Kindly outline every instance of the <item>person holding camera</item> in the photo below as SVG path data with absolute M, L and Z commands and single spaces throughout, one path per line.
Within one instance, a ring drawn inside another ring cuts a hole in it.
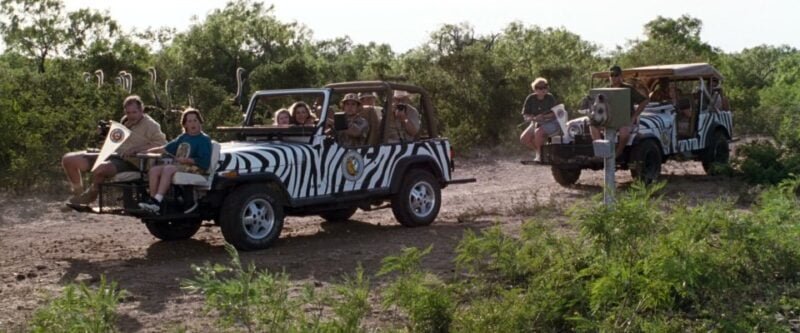
M 411 105 L 411 99 L 408 92 L 399 90 L 394 92 L 392 101 L 391 110 L 387 115 L 386 124 L 385 141 L 388 143 L 396 143 L 413 141 L 420 129 L 420 124 L 419 111 Z
M 525 146 L 532 149 L 536 152 L 535 162 L 541 162 L 541 148 L 549 136 L 556 135 L 560 130 L 560 126 L 555 115 L 551 110 L 557 103 L 555 98 L 549 91 L 548 81 L 544 78 L 540 77 L 534 80 L 531 84 L 532 93 L 527 96 L 523 106 L 522 113 L 524 120 L 531 123 L 523 132 L 520 137 L 520 142 Z
M 609 73 L 610 87 L 619 88 L 626 88 L 630 90 L 631 118 L 631 125 L 625 126 L 618 129 L 618 140 L 616 148 L 616 156 L 620 156 L 626 146 L 631 134 L 632 126 L 638 126 L 640 113 L 641 114 L 649 102 L 649 98 L 643 95 L 631 85 L 624 83 L 621 66 L 615 65 L 610 68 Z M 605 128 L 590 126 L 591 135 L 593 140 L 598 140 L 602 138 L 601 129 Z
M 356 93 L 349 93 L 345 95 L 340 103 L 343 110 L 346 116 L 347 130 L 336 132 L 337 140 L 342 146 L 361 146 L 365 144 L 369 130 L 369 123 L 360 114 L 361 103 Z
M 152 118 L 144 112 L 144 106 L 140 96 L 132 95 L 124 99 L 123 106 L 125 114 L 120 122 L 131 131 L 131 136 L 117 148 L 118 156 L 111 156 L 92 172 L 92 185 L 84 191 L 81 172 L 88 172 L 97 159 L 97 154 L 90 154 L 85 151 L 73 152 L 65 154 L 62 159 L 62 166 L 70 183 L 72 195 L 68 200 L 69 204 L 78 205 L 87 205 L 96 200 L 99 192 L 99 187 L 101 183 L 121 172 L 132 171 L 140 171 L 136 165 L 138 161 L 134 156 L 138 153 L 143 152 L 150 148 L 166 144 L 166 136 L 162 131 L 160 125 Z

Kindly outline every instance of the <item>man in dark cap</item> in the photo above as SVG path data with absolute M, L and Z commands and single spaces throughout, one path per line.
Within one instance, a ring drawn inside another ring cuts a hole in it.
M 615 65 L 610 68 L 609 73 L 610 87 L 619 88 L 628 88 L 630 91 L 631 117 L 631 125 L 625 126 L 618 129 L 619 136 L 616 148 L 616 156 L 619 156 L 623 151 L 630 137 L 632 126 L 638 125 L 639 120 L 639 116 L 643 111 L 650 100 L 641 94 L 638 90 L 623 81 L 623 72 L 620 66 Z M 597 140 L 602 138 L 601 132 L 599 127 L 591 126 L 590 129 L 593 140 Z M 636 106 L 634 110 L 634 105 Z

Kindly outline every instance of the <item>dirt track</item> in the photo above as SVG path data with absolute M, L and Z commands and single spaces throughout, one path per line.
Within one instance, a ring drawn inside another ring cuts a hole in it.
M 187 327 L 191 331 L 208 331 L 211 321 L 200 316 L 201 298 L 180 290 L 180 281 L 192 277 L 190 265 L 210 262 L 228 262 L 219 228 L 204 226 L 192 240 L 180 242 L 159 242 L 134 218 L 90 215 L 61 211 L 60 196 L 49 198 L 0 198 L 0 300 L 0 330 L 16 331 L 24 324 L 46 296 L 57 292 L 67 283 L 79 281 L 95 284 L 103 274 L 130 293 L 119 308 L 122 315 L 119 325 L 123 331 L 159 331 L 177 327 Z M 443 204 L 438 219 L 432 226 L 412 229 L 401 227 L 394 221 L 390 210 L 357 213 L 350 222 L 325 224 L 321 218 L 288 218 L 280 240 L 271 249 L 241 254 L 244 262 L 254 261 L 258 267 L 277 271 L 284 270 L 296 281 L 317 281 L 323 285 L 336 281 L 344 273 L 352 273 L 360 262 L 369 274 L 379 270 L 381 259 L 408 246 L 425 247 L 434 243 L 434 250 L 423 262 L 428 269 L 443 273 L 451 272 L 453 249 L 466 229 L 479 229 L 499 223 L 505 231 L 514 232 L 525 219 L 539 215 L 561 226 L 564 220 L 558 212 L 578 199 L 588 198 L 600 192 L 603 171 L 585 171 L 577 185 L 571 188 L 562 188 L 553 181 L 548 167 L 520 165 L 520 156 L 502 157 L 487 156 L 456 161 L 456 177 L 478 177 L 478 183 L 453 186 L 443 190 Z M 739 201 L 746 201 L 747 197 L 739 197 L 744 185 L 726 178 L 705 176 L 698 163 L 671 163 L 662 170 L 662 178 L 668 181 L 664 194 L 667 199 L 682 197 L 692 203 L 728 195 Z M 377 325 L 386 315 L 376 304 L 367 325 Z M 629 173 L 620 171 L 617 175 L 621 187 L 626 187 L 631 181 Z

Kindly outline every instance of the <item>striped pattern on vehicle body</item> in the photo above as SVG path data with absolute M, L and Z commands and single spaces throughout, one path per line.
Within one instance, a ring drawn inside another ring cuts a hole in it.
M 239 174 L 262 173 L 272 173 L 282 181 L 289 195 L 295 199 L 355 191 L 388 188 L 391 184 L 391 179 L 400 160 L 413 156 L 430 156 L 440 170 L 445 182 L 451 179 L 450 170 L 449 141 L 441 139 L 433 139 L 411 143 L 397 144 L 352 148 L 344 148 L 335 143 L 328 145 L 321 142 L 312 145 L 308 144 L 283 142 L 235 142 L 223 144 L 218 172 L 237 170 Z M 355 181 L 346 178 L 342 166 L 344 157 L 352 150 L 363 158 L 363 171 Z
M 638 134 L 641 136 L 651 134 L 657 138 L 661 143 L 665 155 L 686 152 L 696 151 L 704 149 L 709 135 L 714 135 L 710 128 L 717 124 L 721 125 L 726 130 L 728 135 L 731 136 L 733 124 L 731 111 L 721 111 L 719 112 L 703 112 L 699 115 L 697 127 L 697 136 L 689 139 L 677 140 L 677 132 L 674 128 L 674 121 L 672 115 L 664 114 L 642 114 L 640 118 Z M 662 133 L 667 133 L 668 137 L 661 136 Z M 665 143 L 665 139 L 669 141 Z

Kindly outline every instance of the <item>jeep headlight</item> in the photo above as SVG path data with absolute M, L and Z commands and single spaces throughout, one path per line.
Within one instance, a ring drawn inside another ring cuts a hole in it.
M 582 129 L 579 123 L 572 123 L 574 124 L 570 124 L 568 128 L 568 132 L 569 136 L 573 137 L 573 138 L 578 136 L 582 134 Z

